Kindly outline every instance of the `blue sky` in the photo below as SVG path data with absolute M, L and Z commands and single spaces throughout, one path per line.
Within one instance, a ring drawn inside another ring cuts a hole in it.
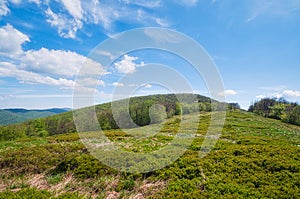
M 244 108 L 248 108 L 251 102 L 263 97 L 284 97 L 289 100 L 300 102 L 300 88 L 299 84 L 300 64 L 300 0 L 294 0 L 192 0 L 171 0 L 167 1 L 159 0 L 89 0 L 85 1 L 75 0 L 50 1 L 34 0 L 23 1 L 17 0 L 5 0 L 0 2 L 0 108 L 24 107 L 29 108 L 72 107 L 72 98 L 73 88 L 77 73 L 88 58 L 89 53 L 100 43 L 118 33 L 135 28 L 152 27 L 168 28 L 185 34 L 199 43 L 213 59 L 220 73 L 224 83 L 226 98 L 228 102 L 238 102 Z M 201 94 L 208 95 L 204 82 L 195 76 L 187 63 L 165 52 L 146 50 L 142 52 L 134 52 L 123 56 L 116 60 L 112 66 L 113 70 L 104 75 L 97 88 L 98 96 L 97 102 L 105 102 L 111 99 L 114 88 L 127 85 L 118 84 L 118 78 L 125 74 L 132 73 L 145 63 L 155 62 L 172 66 L 181 73 L 188 77 L 195 91 Z M 166 92 L 154 85 L 149 84 L 140 89 L 141 94 L 151 94 L 157 92 Z

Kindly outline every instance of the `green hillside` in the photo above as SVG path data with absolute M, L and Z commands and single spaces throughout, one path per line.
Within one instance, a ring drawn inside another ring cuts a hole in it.
M 23 117 L 20 115 L 7 110 L 0 110 L 0 126 L 2 125 L 6 125 L 15 123 L 19 123 L 25 121 Z
M 10 141 L 0 141 L 0 198 L 130 198 L 300 198 L 300 127 L 284 123 L 278 120 L 266 118 L 240 110 L 227 111 L 226 121 L 221 136 L 213 150 L 205 158 L 199 158 L 198 153 L 209 125 L 211 114 L 217 115 L 221 112 L 201 112 L 200 121 L 195 139 L 184 154 L 176 161 L 163 169 L 143 174 L 133 174 L 117 171 L 104 165 L 92 156 L 79 139 L 78 134 L 73 133 L 41 137 L 28 137 Z M 106 130 L 105 135 L 125 151 L 140 152 L 151 152 L 167 145 L 177 133 L 179 124 L 181 120 L 179 116 L 174 115 L 164 121 L 162 129 L 155 135 L 148 137 L 133 137 L 117 129 Z M 157 128 L 160 124 L 152 124 L 133 129 L 141 134 Z M 184 121 L 193 121 L 198 115 L 194 113 L 189 113 L 182 116 Z M 69 112 L 53 118 L 71 117 Z M 86 137 L 92 137 L 96 132 L 87 132 Z M 189 126 L 184 126 L 183 131 L 189 132 Z
M 68 109 L 60 109 L 57 108 L 53 109 L 37 110 L 17 109 L 0 109 L 0 126 L 18 123 L 26 121 L 31 119 L 47 117 L 53 115 L 61 113 L 68 111 Z
M 131 117 L 136 124 L 143 126 L 150 124 L 151 120 L 149 116 L 149 109 L 154 104 L 160 104 L 164 106 L 166 110 L 168 119 L 175 115 L 183 114 L 188 114 L 200 109 L 202 111 L 212 111 L 211 103 L 215 106 L 224 106 L 224 103 L 219 103 L 213 100 L 211 102 L 210 98 L 194 94 L 180 94 L 176 95 L 172 94 L 166 94 L 164 95 L 155 95 L 130 98 L 130 105 L 129 109 Z M 76 130 L 73 119 L 73 112 L 70 111 L 65 113 L 54 115 L 49 117 L 32 120 L 27 121 L 21 124 L 15 124 L 7 126 L 0 126 L 0 140 L 12 140 L 18 138 L 23 138 L 33 136 L 42 136 L 62 134 L 75 132 Z M 106 130 L 119 128 L 114 119 L 111 107 L 111 102 L 94 106 L 101 128 Z M 120 122 L 126 125 L 128 122 L 123 115 L 126 111 L 126 105 L 124 100 L 116 101 L 118 109 L 117 111 Z M 94 109 L 94 107 L 89 107 L 79 110 L 80 111 L 85 112 L 87 118 L 92 117 L 92 113 L 88 114 Z M 179 104 L 177 97 L 189 103 Z M 87 123 L 84 125 L 88 126 L 91 125 Z M 160 122 L 161 118 L 155 122 Z M 126 128 L 131 128 L 131 126 L 126 126 Z M 216 110 L 219 107 L 215 107 Z

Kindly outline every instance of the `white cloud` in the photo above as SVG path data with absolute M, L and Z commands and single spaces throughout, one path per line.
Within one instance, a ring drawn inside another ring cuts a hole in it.
M 147 88 L 151 88 L 153 86 L 150 84 L 145 84 L 144 87 Z
M 108 35 L 111 35 L 116 32 L 115 22 L 120 21 L 127 23 L 128 22 L 141 24 L 147 26 L 154 26 L 169 27 L 168 21 L 159 17 L 158 15 L 153 13 L 152 10 L 162 7 L 164 1 L 158 0 L 128 0 L 110 1 L 88 0 L 85 1 L 77 0 L 72 1 L 68 0 L 54 1 L 58 3 L 51 4 L 51 1 L 29 0 L 29 2 L 37 4 L 39 8 L 48 8 L 43 11 L 46 17 L 46 21 L 54 28 L 57 29 L 59 36 L 66 38 L 76 38 L 77 32 L 83 28 L 85 24 L 99 24 L 104 28 L 104 32 Z M 0 16 L 7 15 L 10 11 L 8 7 L 8 0 L 2 0 L 0 3 Z M 181 2 L 185 5 L 193 5 L 197 3 L 197 0 L 184 0 Z M 23 1 L 17 0 L 12 0 L 15 4 L 19 3 L 23 3 Z
M 82 19 L 83 15 L 83 11 L 82 9 L 80 0 L 71 0 L 73 1 L 67 0 L 62 0 L 62 2 L 63 4 L 70 14 L 71 15 L 76 19 Z
M 86 76 L 91 77 L 95 76 L 98 77 L 103 75 L 112 74 L 109 72 L 105 71 L 104 67 L 99 63 L 92 60 L 93 59 L 87 58 L 84 63 L 83 68 L 81 68 L 80 73 L 81 76 Z
M 94 61 L 84 56 L 71 51 L 55 50 L 51 50 L 44 48 L 39 49 L 41 50 L 33 50 L 25 51 L 19 59 L 22 63 L 20 67 L 29 71 L 50 75 L 56 75 L 68 77 L 74 77 L 80 72 L 80 76 L 97 76 L 108 74 L 104 69 L 101 64 Z M 84 67 L 81 71 L 79 70 Z
M 29 2 L 34 3 L 38 5 L 42 4 L 41 3 L 41 0 L 29 0 Z
M 77 30 L 82 28 L 82 22 L 79 20 L 70 18 L 65 15 L 61 14 L 57 14 L 53 12 L 49 7 L 45 12 L 48 19 L 47 20 L 47 22 L 53 27 L 57 27 L 59 35 L 62 37 L 67 38 L 75 38 L 76 36 Z
M 87 71 L 82 71 L 83 74 L 89 75 L 91 74 L 102 75 L 106 74 L 101 64 L 89 59 L 84 56 L 72 51 L 56 50 L 51 50 L 44 48 L 37 50 L 32 50 L 24 51 L 22 48 L 22 44 L 26 42 L 30 41 L 27 35 L 26 35 L 14 28 L 9 24 L 0 29 L 0 41 L 11 41 L 9 42 L 3 42 L 0 46 L 0 54 L 14 59 L 14 61 L 20 62 L 19 68 L 21 68 L 32 72 L 43 73 L 50 75 L 60 75 L 70 77 L 74 77 L 79 71 L 81 67 L 85 64 Z
M 295 11 L 300 9 L 300 1 L 298 0 L 291 0 L 287 1 L 283 0 L 276 0 L 268 1 L 254 0 L 256 1 L 251 1 L 252 5 L 250 5 L 251 9 L 250 14 L 246 21 L 246 22 L 250 22 L 262 16 L 268 16 L 275 17 L 273 16 L 284 17 L 288 17 L 292 15 Z
M 61 5 L 68 11 L 69 15 L 62 13 L 56 13 L 49 8 L 45 13 L 48 18 L 47 22 L 52 26 L 57 28 L 58 32 L 61 37 L 70 38 L 76 38 L 76 34 L 78 30 L 82 29 L 84 23 L 97 24 L 101 24 L 105 31 L 109 34 L 112 32 L 114 22 L 121 18 L 125 19 L 129 15 L 136 16 L 133 11 L 129 11 L 129 8 L 125 6 L 120 6 L 119 3 L 110 3 L 94 0 L 86 1 L 82 1 L 76 0 L 75 3 L 73 1 L 63 0 Z
M 27 99 L 45 98 L 70 98 L 73 96 L 69 94 L 49 94 L 47 95 L 17 95 L 15 96 L 16 98 Z
M 42 47 L 40 50 L 31 50 L 25 51 L 21 48 L 23 43 L 29 41 L 29 37 L 22 33 L 8 24 L 0 29 L 0 39 L 6 41 L 10 41 L 12 42 L 4 42 L 0 47 L 0 53 L 2 57 L 10 61 L 2 61 L 0 67 L 0 76 L 5 77 L 14 77 L 22 83 L 35 84 L 37 83 L 55 86 L 72 88 L 74 84 L 74 81 L 63 77 L 73 78 L 77 75 L 81 67 L 85 66 L 84 70 L 81 71 L 81 75 L 83 76 L 92 78 L 107 74 L 101 64 L 75 52 L 59 50 L 50 50 Z M 104 81 L 99 81 L 99 85 L 104 85 Z M 11 45 L 6 45 L 8 43 Z
M 280 86 L 271 86 L 263 87 L 259 87 L 259 89 L 273 91 L 281 91 L 285 89 L 286 87 L 287 89 L 287 87 L 283 85 L 278 85 Z
M 77 31 L 83 28 L 84 24 L 100 24 L 104 28 L 104 32 L 108 35 L 112 35 L 115 31 L 115 22 L 119 21 L 142 24 L 148 26 L 158 25 L 164 27 L 168 27 L 169 23 L 165 19 L 161 19 L 150 11 L 162 6 L 162 1 L 158 0 L 130 0 L 108 1 L 88 0 L 84 1 L 76 0 L 72 1 L 66 0 L 62 0 L 59 4 L 68 12 L 60 12 L 61 8 L 55 8 L 51 6 L 48 1 L 43 2 L 48 8 L 45 12 L 47 18 L 47 22 L 53 27 L 57 29 L 60 36 L 66 38 L 76 38 Z
M 0 16 L 6 16 L 10 11 L 8 7 L 7 6 L 7 1 L 6 0 L 2 0 L 1 2 L 0 0 Z
M 10 95 L 0 95 L 0 100 L 10 100 L 16 98 L 16 96 L 14 95 L 8 94 Z
M 72 77 L 78 73 L 80 68 L 86 59 L 87 58 L 74 52 L 69 51 L 55 50 L 51 50 L 43 48 L 37 51 L 33 50 L 26 51 L 24 56 L 20 59 L 24 65 L 24 68 L 31 71 L 41 73 L 54 74 Z
M 271 98 L 279 98 L 284 97 L 292 99 L 295 98 L 299 98 L 300 96 L 300 91 L 294 90 L 284 90 L 282 91 L 273 93 L 269 93 L 264 95 L 260 95 L 256 96 L 256 98 L 261 99 L 268 97 Z
M 262 99 L 267 97 L 264 95 L 257 95 L 256 98 L 258 99 Z
M 95 52 L 94 50 L 94 53 L 101 56 L 105 56 L 110 58 L 110 60 L 113 60 L 115 57 L 111 52 L 107 51 L 100 50 L 96 50 Z
M 117 82 L 113 82 L 113 84 L 111 85 L 118 87 L 123 87 L 125 85 L 123 83 Z
M 137 67 L 139 66 L 143 66 L 144 64 L 144 62 L 139 63 L 141 64 L 136 64 L 135 61 L 139 58 L 137 57 L 133 57 L 128 55 L 124 55 L 124 56 L 123 60 L 120 61 L 115 63 L 114 65 L 118 71 L 118 72 L 128 74 L 134 73 L 135 72 Z
M 123 0 L 123 2 L 127 3 L 125 4 L 130 4 L 137 5 L 142 7 L 151 8 L 156 8 L 161 6 L 162 4 L 163 3 L 159 0 Z
M 94 0 L 90 1 L 82 1 L 82 6 L 84 14 L 83 20 L 88 23 L 98 24 L 102 24 L 102 25 L 106 31 L 110 31 L 112 27 L 113 22 L 117 20 L 120 16 L 120 12 L 116 7 L 108 5 L 98 1 Z M 122 15 L 126 15 L 125 9 L 123 9 L 123 11 Z
M 221 96 L 231 96 L 239 94 L 237 93 L 239 92 L 229 89 L 227 90 L 226 90 L 223 92 L 218 94 Z
M 0 54 L 3 54 L 11 56 L 14 55 L 14 56 L 19 54 L 23 52 L 22 48 L 22 44 L 25 42 L 29 42 L 30 40 L 27 35 L 24 34 L 19 31 L 9 24 L 8 24 L 1 28 L 0 29 L 0 41 L 2 41 L 0 47 Z
M 74 84 L 74 82 L 75 81 L 62 78 L 60 78 L 56 79 L 48 76 L 44 76 L 39 74 L 27 71 L 20 69 L 17 68 L 17 66 L 11 63 L 7 62 L 0 62 L 0 76 L 5 77 L 14 77 L 22 83 L 33 84 L 42 84 L 56 86 L 64 87 L 69 88 L 73 88 Z
M 169 25 L 167 21 L 168 20 L 166 20 L 159 18 L 155 18 L 156 23 L 162 27 L 169 27 Z
M 283 93 L 283 95 L 291 97 L 300 97 L 300 91 L 290 90 L 285 90 Z
M 21 0 L 11 0 L 9 1 L 15 4 L 20 4 L 21 2 Z
M 176 33 L 168 32 L 163 32 L 159 29 L 154 28 L 152 29 L 146 29 L 144 32 L 146 35 L 155 41 L 161 43 L 179 43 L 181 42 L 183 38 L 177 34 Z
M 185 6 L 195 6 L 198 2 L 198 0 L 176 0 L 175 2 Z
M 103 103 L 102 99 L 103 101 L 103 99 L 107 99 L 111 100 L 113 98 L 113 94 L 109 94 L 102 91 L 100 91 L 96 90 L 95 93 L 95 101 L 101 100 L 99 102 L 99 103 Z
M 107 84 L 102 80 L 100 80 L 96 78 L 90 77 L 81 77 L 81 78 L 76 80 L 77 85 L 81 87 L 85 87 L 94 88 L 98 85 L 99 86 L 104 86 Z

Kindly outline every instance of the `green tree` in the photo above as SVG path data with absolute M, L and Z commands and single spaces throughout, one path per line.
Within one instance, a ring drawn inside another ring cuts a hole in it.
M 166 108 L 162 105 L 158 104 L 155 104 L 151 106 L 149 110 L 150 119 L 152 124 L 157 123 L 159 123 L 163 121 L 167 118 Z
M 285 113 L 286 107 L 288 105 L 281 103 L 276 103 L 274 106 L 270 107 L 270 112 L 269 117 L 276 119 L 283 119 L 284 111 Z
M 294 108 L 288 115 L 287 118 L 288 118 L 288 122 L 293 124 L 300 125 L 300 107 L 299 105 L 295 107 Z

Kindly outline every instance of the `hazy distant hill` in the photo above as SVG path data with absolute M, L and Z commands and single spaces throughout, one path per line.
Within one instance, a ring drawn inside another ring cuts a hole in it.
M 18 123 L 26 121 L 32 119 L 45 117 L 57 114 L 63 113 L 70 110 L 71 109 L 63 108 L 57 108 L 38 110 L 30 110 L 18 108 L 16 109 L 1 109 L 0 112 L 0 125 L 5 125 Z

